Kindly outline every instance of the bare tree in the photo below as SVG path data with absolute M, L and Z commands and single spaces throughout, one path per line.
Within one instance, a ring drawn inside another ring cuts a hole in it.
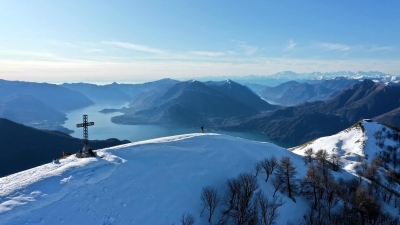
M 279 216 L 278 209 L 280 207 L 285 203 L 282 199 L 282 198 L 273 197 L 271 201 L 261 190 L 256 194 L 257 198 L 257 203 L 259 207 L 261 224 L 266 225 L 271 225 L 276 224 L 276 220 L 277 220 Z
M 313 159 L 312 157 L 314 153 L 313 149 L 311 148 L 309 148 L 305 150 L 304 153 L 305 155 L 303 157 L 305 163 L 305 167 L 306 165 L 307 167 L 308 163 L 311 163 Z
M 225 197 L 224 202 L 228 208 L 223 213 L 232 219 L 234 224 L 248 224 L 257 219 L 257 210 L 255 209 L 256 205 L 254 202 L 254 191 L 259 187 L 257 181 L 255 177 L 249 173 L 242 173 L 236 178 L 228 179 L 227 183 L 228 187 Z
M 340 167 L 340 159 L 338 155 L 334 154 L 333 153 L 330 157 L 330 158 L 332 165 L 332 170 L 335 171 L 339 171 Z
M 305 219 L 305 224 L 308 225 L 312 225 L 317 224 L 316 219 L 315 210 L 311 208 L 307 211 L 306 212 L 303 216 L 304 221 Z
M 216 189 L 209 186 L 205 186 L 207 187 L 203 187 L 200 198 L 204 207 L 200 215 L 202 216 L 203 213 L 206 208 L 209 212 L 209 215 L 208 222 L 211 222 L 211 218 L 219 202 L 219 198 L 217 194 L 217 190 Z
M 232 179 L 228 179 L 226 183 L 228 187 L 226 193 L 225 192 L 224 204 L 228 207 L 223 213 L 224 215 L 228 214 L 231 210 L 235 209 L 236 206 L 239 198 L 240 190 L 240 184 L 237 178 L 230 178 Z
M 316 157 L 316 158 L 323 169 L 325 169 L 327 167 L 328 157 L 328 152 L 327 154 L 326 150 L 321 149 L 317 151 L 315 155 Z
M 189 213 L 183 213 L 180 220 L 181 221 L 181 225 L 193 225 L 195 223 L 195 219 L 193 215 Z
M 262 167 L 261 162 L 256 162 L 255 164 L 254 162 L 255 177 L 257 177 L 259 172 L 261 171 Z
M 324 195 L 323 200 L 325 203 L 328 213 L 328 218 L 330 221 L 331 217 L 331 213 L 332 209 L 333 208 L 337 205 L 340 200 L 339 195 L 339 184 L 335 181 L 333 177 L 331 177 L 328 181 L 326 186 L 325 187 Z
M 318 150 L 316 154 L 315 154 L 318 161 L 319 169 L 321 170 L 321 174 L 322 174 L 324 184 L 326 184 L 328 182 L 329 174 L 328 154 L 326 151 L 326 150 L 321 149 L 319 150 Z
M 321 197 L 321 192 L 323 192 L 322 187 L 322 178 L 317 168 L 314 163 L 311 163 L 309 167 L 308 168 L 306 175 L 303 180 L 302 185 L 302 190 L 305 194 L 308 199 L 312 199 L 313 206 L 312 209 L 314 210 L 316 209 Z
M 367 190 L 363 188 L 360 188 L 355 191 L 354 196 L 353 204 L 355 208 L 360 216 L 362 224 L 374 224 L 377 220 L 381 213 L 381 206 L 373 197 L 369 195 Z
M 357 169 L 356 172 L 357 176 L 358 175 L 360 183 L 362 181 L 362 177 L 366 176 L 365 175 L 365 174 L 364 170 Z
M 294 165 L 289 156 L 286 156 L 281 159 L 279 166 L 278 166 L 275 174 L 275 178 L 277 178 L 281 180 L 282 184 L 281 188 L 280 188 L 282 192 L 287 192 L 290 199 L 291 198 L 295 203 L 296 201 L 294 197 L 294 196 L 298 188 L 297 183 L 296 185 L 295 177 L 297 173 L 296 169 Z
M 283 180 L 275 176 L 275 178 L 274 176 L 271 180 L 272 186 L 274 187 L 274 191 L 273 196 L 274 198 L 276 193 L 283 185 Z
M 275 156 L 270 156 L 272 157 L 267 158 L 262 161 L 261 160 L 261 165 L 264 169 L 266 173 L 266 183 L 268 180 L 270 175 L 274 172 L 275 168 L 277 168 L 278 164 L 278 162 Z

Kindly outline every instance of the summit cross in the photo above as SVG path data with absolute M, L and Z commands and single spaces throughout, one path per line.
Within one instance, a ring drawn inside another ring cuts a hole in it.
M 77 124 L 76 125 L 77 128 L 79 128 L 83 127 L 83 133 L 84 145 L 87 146 L 88 146 L 88 126 L 90 126 L 94 125 L 94 122 L 88 122 L 88 117 L 87 115 L 83 115 L 83 123 Z

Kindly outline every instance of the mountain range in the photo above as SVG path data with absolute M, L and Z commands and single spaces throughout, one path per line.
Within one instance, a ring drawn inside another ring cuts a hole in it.
M 114 123 L 125 124 L 155 124 L 185 126 L 207 126 L 207 128 L 236 130 L 241 131 L 249 130 L 263 133 L 274 140 L 295 144 L 302 143 L 323 136 L 332 134 L 351 125 L 361 119 L 372 118 L 377 121 L 399 127 L 398 109 L 400 105 L 398 99 L 400 86 L 396 82 L 380 82 L 359 78 L 355 79 L 354 76 L 377 76 L 383 79 L 389 75 L 375 72 L 367 73 L 360 72 L 349 77 L 345 77 L 328 80 L 320 80 L 292 81 L 273 87 L 268 87 L 263 90 L 261 96 L 282 105 L 292 105 L 288 107 L 272 105 L 265 101 L 253 90 L 232 80 L 203 82 L 192 80 L 183 82 L 167 79 L 141 84 L 119 84 L 99 85 L 79 83 L 73 84 L 54 85 L 43 83 L 39 83 L 8 81 L 0 80 L 0 116 L 23 124 L 42 129 L 60 130 L 66 133 L 70 132 L 61 126 L 66 119 L 64 111 L 76 107 L 83 107 L 97 102 L 122 101 L 129 101 L 129 108 L 103 110 L 111 112 L 117 111 L 125 114 L 111 118 Z M 288 76 L 293 73 L 283 72 Z M 392 81 L 397 80 L 392 77 Z
M 171 87 L 158 92 L 149 93 L 136 96 L 129 104 L 130 108 L 121 110 L 125 115 L 113 117 L 112 121 L 116 123 L 125 124 L 164 124 L 186 126 L 199 126 L 204 125 L 209 126 L 213 126 L 224 123 L 227 118 L 236 117 L 244 117 L 254 115 L 262 111 L 273 110 L 278 108 L 278 106 L 271 105 L 262 99 L 256 94 L 248 88 L 230 80 L 222 82 L 209 82 L 203 83 L 192 79 L 191 81 L 181 82 L 175 84 Z
M 94 102 L 97 103 L 106 103 L 125 102 L 129 101 L 131 97 L 129 95 L 117 88 L 112 87 L 108 85 L 99 85 L 84 83 L 65 83 L 61 85 L 61 86 L 80 93 L 84 95 Z
M 0 222 L 8 224 L 42 223 L 87 224 L 136 223 L 140 224 L 173 223 L 182 222 L 190 215 L 198 224 L 223 223 L 230 224 L 236 221 L 239 207 L 229 207 L 229 193 L 244 183 L 253 185 L 247 205 L 255 206 L 244 213 L 249 216 L 254 215 L 262 221 L 262 202 L 278 203 L 276 224 L 300 224 L 318 220 L 320 224 L 368 224 L 398 224 L 398 212 L 400 205 L 398 172 L 400 167 L 397 149 L 400 145 L 400 99 L 400 86 L 395 78 L 381 74 L 379 78 L 392 80 L 388 82 L 366 79 L 366 75 L 362 78 L 337 78 L 329 80 L 320 79 L 288 82 L 275 87 L 264 88 L 267 97 L 288 107 L 271 105 L 248 87 L 231 80 L 202 82 L 194 80 L 182 82 L 166 79 L 141 85 L 113 83 L 109 85 L 65 84 L 55 87 L 47 84 L 0 82 L 5 87 L 0 90 L 0 116 L 33 126 L 37 124 L 55 126 L 65 121 L 65 110 L 69 107 L 83 107 L 88 104 L 107 102 L 116 99 L 129 102 L 129 108 L 111 110 L 125 113 L 112 118 L 114 122 L 125 124 L 161 124 L 185 126 L 204 126 L 233 130 L 262 132 L 272 139 L 292 143 L 294 147 L 288 150 L 269 143 L 263 143 L 217 134 L 187 134 L 132 143 L 115 139 L 89 142 L 96 151 L 99 157 L 79 159 L 72 155 L 53 164 L 47 163 L 67 152 L 74 153 L 82 148 L 83 141 L 58 131 L 40 130 L 0 118 L 0 143 L 2 156 L 0 160 Z M 202 194 L 205 190 L 215 190 L 221 202 L 213 216 L 203 216 Z M 293 195 L 282 179 L 285 165 L 292 169 Z M 50 104 L 52 99 L 68 101 L 68 93 L 73 93 L 71 102 Z M 46 96 L 36 89 L 48 90 L 48 95 L 62 93 L 62 97 Z M 276 168 L 269 174 L 269 166 L 275 157 Z
M 94 104 L 95 103 L 81 93 L 53 84 L 16 81 L 0 80 L 0 117 L 9 119 L 30 126 L 42 129 L 48 129 L 57 130 L 68 133 L 74 132 L 63 127 L 62 125 L 66 119 L 65 112 Z
M 349 79 L 341 77 L 330 80 L 325 80 L 314 82 L 305 81 L 301 83 L 297 81 L 290 81 L 279 85 L 274 87 L 267 87 L 260 91 L 259 92 L 260 96 L 267 100 L 272 100 L 272 101 L 281 105 L 295 105 L 300 104 L 306 102 L 318 101 L 322 101 L 330 99 L 334 97 L 342 91 L 352 86 L 361 82 L 361 81 L 354 79 Z
M 37 128 L 42 129 L 56 130 L 68 133 L 74 132 L 62 126 L 66 119 L 65 112 L 85 107 L 97 103 L 117 103 L 128 102 L 137 94 L 149 92 L 156 92 L 172 85 L 179 81 L 167 79 L 141 84 L 120 84 L 114 83 L 107 85 L 99 85 L 83 83 L 75 83 L 71 84 L 65 83 L 61 85 L 42 83 L 15 81 L 0 80 L 0 117 L 9 119 L 13 121 Z
M 68 133 L 69 130 L 61 126 L 67 118 L 64 113 L 62 113 L 32 96 L 30 95 L 12 95 L 0 99 L 0 117 L 8 119 L 18 123 L 26 124 L 25 125 L 42 129 L 50 129 L 62 131 Z
M 32 96 L 55 109 L 61 112 L 64 112 L 88 106 L 94 103 L 81 93 L 68 89 L 58 85 L 45 83 L 40 83 L 17 81 L 12 81 L 0 80 L 0 94 L 1 98 L 5 97 L 19 94 Z
M 155 81 L 138 84 L 119 84 L 115 82 L 111 84 L 104 85 L 100 85 L 85 83 L 65 83 L 61 85 L 61 86 L 78 92 L 86 96 L 90 99 L 96 103 L 103 103 L 128 102 L 137 95 L 142 94 L 146 94 L 161 91 L 179 82 L 175 80 L 169 79 L 163 79 Z
M 336 96 L 330 100 L 313 102 L 285 108 L 247 118 L 244 120 L 232 120 L 225 123 L 224 127 L 227 129 L 242 130 L 240 129 L 253 130 L 264 133 L 274 140 L 285 141 L 296 144 L 303 143 L 319 137 L 333 134 L 353 124 L 361 119 L 377 117 L 399 107 L 400 103 L 398 96 L 400 96 L 400 86 L 396 85 L 387 85 L 387 83 L 376 83 L 368 79 L 341 92 Z
M 202 81 L 206 81 L 210 80 L 217 81 L 229 79 L 232 79 L 239 83 L 247 85 L 256 84 L 261 85 L 272 86 L 276 86 L 283 83 L 290 81 L 298 81 L 321 80 L 330 80 L 334 79 L 338 77 L 345 77 L 349 79 L 355 79 L 359 80 L 370 79 L 379 82 L 389 82 L 398 83 L 400 79 L 400 75 L 394 75 L 381 72 L 377 71 L 370 71 L 366 72 L 362 71 L 355 72 L 349 71 L 321 72 L 302 73 L 298 73 L 291 71 L 283 71 L 274 74 L 268 75 L 260 75 L 238 76 L 231 76 L 227 77 L 223 76 L 215 77 L 211 77 L 193 78 Z M 187 79 L 193 79 L 192 77 Z

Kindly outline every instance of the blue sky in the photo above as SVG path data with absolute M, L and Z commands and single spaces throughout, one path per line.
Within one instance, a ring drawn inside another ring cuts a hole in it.
M 400 76 L 400 1 L 218 1 L 212 0 L 194 1 L 153 1 L 149 0 L 123 1 L 0 1 L 0 79 L 58 82 L 90 81 L 95 82 L 152 80 L 167 77 L 173 78 L 211 76 L 269 75 L 280 71 L 311 72 L 316 71 L 327 72 L 343 70 L 358 71 L 376 70 Z

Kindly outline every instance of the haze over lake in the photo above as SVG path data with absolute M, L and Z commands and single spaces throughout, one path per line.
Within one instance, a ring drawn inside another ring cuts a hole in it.
M 82 123 L 82 116 L 86 114 L 90 123 L 94 121 L 95 125 L 89 127 L 89 140 L 103 140 L 111 138 L 117 138 L 121 140 L 128 140 L 133 142 L 168 136 L 200 132 L 200 123 L 198 128 L 196 127 L 183 127 L 154 125 L 123 125 L 112 123 L 111 120 L 112 116 L 122 115 L 122 113 L 117 112 L 105 114 L 98 112 L 105 108 L 120 108 L 128 106 L 128 102 L 123 104 L 97 104 L 93 105 L 66 113 L 68 119 L 63 126 L 75 132 L 70 135 L 79 138 L 83 138 L 83 132 L 82 128 L 77 128 L 76 123 Z M 220 131 L 222 130 L 209 130 L 205 126 L 205 132 L 208 132 L 224 134 L 256 141 L 269 142 L 274 143 L 282 147 L 292 147 L 291 143 L 286 143 L 273 141 L 266 136 L 260 133 L 252 132 Z

